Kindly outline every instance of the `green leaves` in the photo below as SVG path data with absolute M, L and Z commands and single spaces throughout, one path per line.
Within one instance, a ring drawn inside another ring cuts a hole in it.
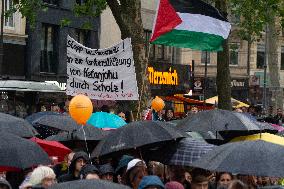
M 71 24 L 71 20 L 66 18 L 62 19 L 60 22 L 60 26 L 63 27 L 69 26 Z
M 272 21 L 274 17 L 279 17 L 282 22 L 282 26 L 284 26 L 284 7 L 283 0 L 230 0 L 230 7 L 231 13 L 240 16 L 241 18 L 240 22 L 237 24 L 238 28 L 238 34 L 243 40 L 247 40 L 248 42 L 252 42 L 261 36 L 266 24 Z
M 79 17 L 81 16 L 85 16 L 89 17 L 94 18 L 100 15 L 102 11 L 106 8 L 107 2 L 106 4 L 106 0 L 84 0 L 86 1 L 82 4 L 81 5 L 77 4 L 75 5 L 74 10 L 74 14 Z
M 15 12 L 18 11 L 23 15 L 21 16 L 26 17 L 32 27 L 34 27 L 36 20 L 36 16 L 39 10 L 40 11 L 46 12 L 48 8 L 48 6 L 44 4 L 42 0 L 13 0 L 14 4 L 9 11 L 5 12 L 7 16 L 11 15 Z M 91 20 L 100 15 L 107 5 L 106 0 L 85 0 L 81 5 L 77 4 L 74 7 L 73 11 L 76 17 L 87 17 L 86 22 L 82 25 L 82 29 L 91 29 L 92 27 Z M 60 22 L 61 27 L 67 26 L 71 24 L 71 20 L 67 18 L 63 18 Z
M 47 8 L 46 7 L 42 2 L 42 0 L 24 0 L 18 1 L 20 0 L 14 0 L 13 3 L 13 7 L 11 7 L 9 11 L 6 12 L 7 15 L 10 15 L 17 11 L 19 11 L 22 15 L 22 16 L 27 18 L 33 28 L 35 23 L 37 11 L 43 10 Z

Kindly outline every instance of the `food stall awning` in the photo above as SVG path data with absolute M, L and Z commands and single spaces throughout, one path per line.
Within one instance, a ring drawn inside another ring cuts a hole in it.
M 236 108 L 247 107 L 248 109 L 249 105 L 245 103 L 240 101 L 233 98 L 231 98 L 231 102 L 233 107 Z M 206 103 L 213 104 L 218 104 L 218 96 L 213 96 L 215 97 L 212 97 L 208 99 L 205 100 Z
M 0 83 L 0 91 L 13 91 L 32 92 L 59 92 L 61 93 L 66 91 L 62 91 L 57 85 L 51 83 L 41 82 L 29 81 L 11 80 L 1 80 Z
M 204 102 L 202 101 L 191 99 L 175 95 L 173 96 L 169 96 L 163 97 L 164 100 L 169 101 L 178 101 L 183 102 L 194 105 L 204 105 Z

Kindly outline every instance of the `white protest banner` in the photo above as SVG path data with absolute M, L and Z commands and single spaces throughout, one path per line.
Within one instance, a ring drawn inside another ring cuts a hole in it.
M 127 38 L 120 43 L 112 47 L 104 49 L 91 49 L 82 45 L 69 36 L 67 37 L 67 72 L 68 76 L 66 90 L 67 95 L 75 96 L 79 94 L 86 94 L 90 99 L 103 100 L 139 100 L 138 91 L 132 50 L 131 39 Z

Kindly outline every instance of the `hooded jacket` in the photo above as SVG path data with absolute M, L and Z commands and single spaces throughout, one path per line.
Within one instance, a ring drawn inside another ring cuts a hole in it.
M 81 158 L 85 160 L 87 162 L 89 161 L 89 157 L 87 153 L 82 151 L 75 153 L 72 160 L 71 159 L 71 164 L 70 164 L 68 173 L 59 177 L 58 180 L 59 184 L 61 182 L 65 182 L 69 181 L 78 180 L 80 179 L 80 176 L 77 177 L 74 175 L 75 171 L 76 161 Z
M 99 167 L 100 173 L 100 175 L 104 175 L 108 173 L 113 174 L 114 174 L 114 170 L 111 164 L 109 163 L 102 165 Z
M 8 189 L 12 189 L 11 185 L 10 184 L 6 179 L 2 178 L 0 178 L 0 185 L 4 185 L 8 187 Z
M 138 189 L 145 189 L 146 187 L 153 186 L 160 187 L 158 188 L 163 189 L 165 188 L 164 185 L 158 176 L 144 176 L 140 183 L 138 187 Z
M 95 174 L 99 175 L 99 170 L 95 165 L 89 164 L 87 164 L 83 166 L 80 172 L 80 175 L 81 179 L 85 179 L 88 174 Z

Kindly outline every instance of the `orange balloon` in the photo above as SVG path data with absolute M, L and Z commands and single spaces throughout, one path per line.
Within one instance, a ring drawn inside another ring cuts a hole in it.
M 69 111 L 70 115 L 77 123 L 82 125 L 86 124 L 86 123 L 92 114 L 93 110 L 93 106 L 91 101 L 87 96 L 83 95 L 77 95 L 71 99 L 69 106 Z
M 153 99 L 151 104 L 152 108 L 153 109 L 157 112 L 163 110 L 163 109 L 165 106 L 165 104 L 163 100 L 157 96 L 156 95 L 155 99 Z

